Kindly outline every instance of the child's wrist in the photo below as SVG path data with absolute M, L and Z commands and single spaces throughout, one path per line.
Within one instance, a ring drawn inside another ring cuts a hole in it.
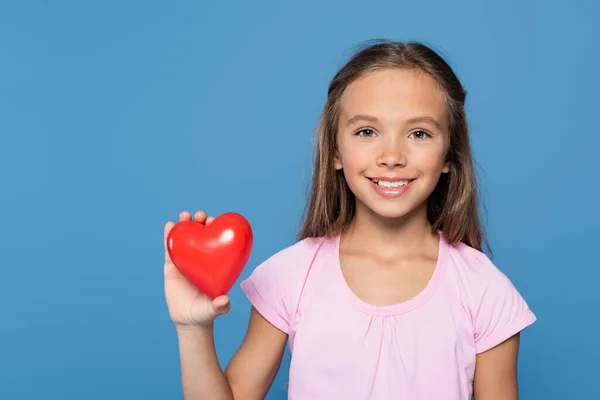
M 214 324 L 211 322 L 204 325 L 189 325 L 175 324 L 176 331 L 178 335 L 194 335 L 206 333 L 213 333 L 213 328 Z

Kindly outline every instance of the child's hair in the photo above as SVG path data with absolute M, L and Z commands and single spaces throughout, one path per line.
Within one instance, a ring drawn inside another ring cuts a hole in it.
M 442 232 L 447 240 L 454 244 L 461 242 L 482 251 L 482 241 L 489 247 L 479 214 L 477 182 L 472 159 L 467 119 L 465 109 L 466 92 L 452 69 L 440 55 L 422 43 L 414 42 L 403 43 L 385 40 L 364 42 L 368 46 L 358 50 L 337 73 L 329 85 L 327 99 L 318 126 L 316 138 L 316 150 L 309 201 L 304 212 L 305 221 L 298 235 L 299 240 L 309 237 L 323 237 L 345 230 L 353 218 L 355 211 L 355 198 L 345 180 L 343 172 L 335 169 L 333 160 L 337 150 L 337 134 L 340 111 L 340 99 L 350 83 L 372 71 L 393 68 L 417 69 L 433 77 L 445 95 L 449 114 L 450 144 L 447 159 L 450 163 L 450 172 L 441 176 L 438 184 L 428 200 L 427 216 L 434 229 Z

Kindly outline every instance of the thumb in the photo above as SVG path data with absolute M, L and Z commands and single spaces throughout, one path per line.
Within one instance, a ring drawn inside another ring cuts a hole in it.
M 227 296 L 225 294 L 214 299 L 212 303 L 213 311 L 216 317 L 217 316 L 222 315 L 227 313 L 230 309 L 230 302 Z

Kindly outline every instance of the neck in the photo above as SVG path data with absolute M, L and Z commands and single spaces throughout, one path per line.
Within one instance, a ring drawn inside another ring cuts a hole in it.
M 409 253 L 437 246 L 438 234 L 433 229 L 427 218 L 427 204 L 423 205 L 407 215 L 397 218 L 385 218 L 378 215 L 362 204 L 357 204 L 356 213 L 354 218 L 345 234 L 345 240 L 353 249 L 370 252 L 377 252 L 378 254 L 391 256 L 399 254 Z

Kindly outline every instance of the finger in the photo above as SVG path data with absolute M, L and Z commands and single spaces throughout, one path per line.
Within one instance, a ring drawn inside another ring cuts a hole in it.
M 214 221 L 215 217 L 211 217 L 213 216 L 209 217 L 206 220 L 206 225 L 208 225 Z
M 191 216 L 189 212 L 188 211 L 184 211 L 180 213 L 179 216 L 180 221 L 190 220 L 191 218 Z
M 217 315 L 221 315 L 226 313 L 229 311 L 230 307 L 230 303 L 229 299 L 225 294 L 214 299 L 212 304 L 213 306 L 214 311 Z
M 171 221 L 169 221 L 165 224 L 164 231 L 164 239 L 166 240 L 167 237 L 170 231 L 174 225 L 175 224 Z
M 206 213 L 202 211 L 197 211 L 194 216 L 194 220 L 201 223 L 205 223 L 206 219 Z
M 228 296 L 226 295 L 222 295 L 217 297 L 213 300 L 213 306 L 218 307 L 224 306 L 228 304 L 230 302 Z
M 167 250 L 167 244 L 166 242 L 168 235 L 174 224 L 172 221 L 168 221 L 165 225 L 164 232 L 164 240 L 165 256 L 165 260 L 166 264 L 171 262 L 170 257 Z

